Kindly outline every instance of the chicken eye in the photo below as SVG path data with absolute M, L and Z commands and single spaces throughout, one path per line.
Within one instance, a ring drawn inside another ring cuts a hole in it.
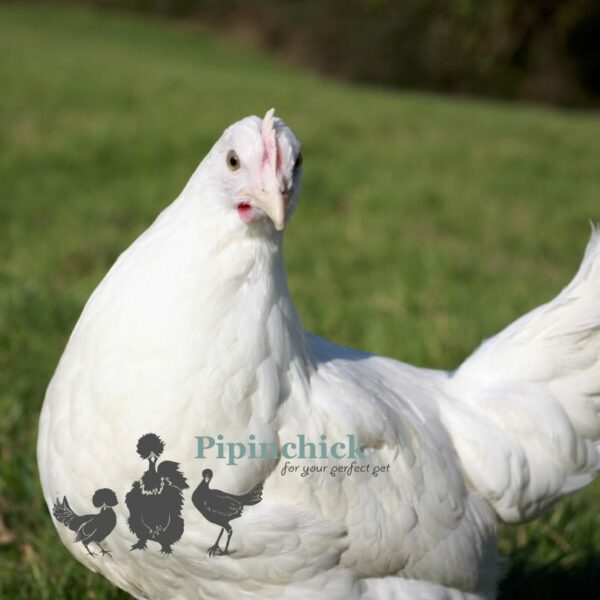
M 294 170 L 295 170 L 299 169 L 302 165 L 303 161 L 303 157 L 301 152 L 299 152 L 299 153 L 294 164 Z
M 237 154 L 234 150 L 230 150 L 227 155 L 226 161 L 228 166 L 230 170 L 235 171 L 240 168 L 240 160 Z

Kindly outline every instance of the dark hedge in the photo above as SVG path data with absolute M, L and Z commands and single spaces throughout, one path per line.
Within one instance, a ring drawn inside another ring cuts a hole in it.
M 524 98 L 570 105 L 600 104 L 600 2 L 596 0 L 229 0 L 87 0 L 99 5 L 124 7 L 197 20 L 254 38 L 262 45 L 297 62 L 342 78 L 393 86 L 482 94 L 510 98 Z

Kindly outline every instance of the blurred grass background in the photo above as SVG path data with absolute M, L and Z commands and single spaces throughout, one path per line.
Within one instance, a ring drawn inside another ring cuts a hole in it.
M 250 113 L 262 114 L 272 105 L 302 138 L 305 172 L 302 202 L 286 234 L 286 258 L 291 289 L 307 329 L 338 342 L 435 368 L 454 368 L 478 343 L 526 311 L 551 298 L 575 273 L 589 234 L 588 220 L 600 220 L 600 119 L 597 114 L 406 93 L 331 82 L 288 67 L 228 37 L 216 37 L 196 25 L 166 24 L 153 18 L 76 9 L 0 3 L 0 399 L 0 598 L 120 598 L 125 596 L 75 562 L 59 542 L 42 500 L 35 461 L 37 419 L 45 388 L 86 299 L 117 256 L 175 196 L 225 126 Z M 500 547 L 507 558 L 501 598 L 596 598 L 600 585 L 599 481 L 532 524 L 503 531 Z

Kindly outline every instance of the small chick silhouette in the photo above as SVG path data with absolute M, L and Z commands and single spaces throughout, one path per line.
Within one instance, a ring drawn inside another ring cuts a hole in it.
M 102 555 L 111 554 L 99 544 L 112 532 L 116 524 L 116 517 L 113 507 L 119 503 L 115 494 L 111 489 L 103 488 L 96 491 L 92 498 L 92 503 L 97 508 L 101 508 L 98 514 L 77 515 L 71 508 L 65 496 L 61 503 L 57 498 L 52 511 L 55 518 L 60 522 L 76 533 L 74 542 L 82 542 L 90 557 L 97 556 L 90 549 L 88 545 L 94 543 L 100 548 Z
M 179 469 L 179 464 L 172 461 L 163 461 L 157 466 L 157 462 L 164 449 L 164 442 L 154 432 L 143 435 L 138 441 L 137 451 L 141 458 L 148 461 L 148 468 L 139 480 L 135 481 L 126 496 L 125 501 L 130 513 L 128 524 L 131 531 L 138 537 L 138 541 L 132 546 L 130 550 L 145 550 L 149 540 L 159 543 L 163 554 L 168 554 L 172 552 L 171 546 L 181 538 L 184 528 L 184 522 L 181 516 L 183 501 L 182 490 L 189 488 L 185 477 Z
M 199 512 L 210 522 L 220 526 L 221 530 L 215 544 L 208 549 L 208 555 L 229 555 L 229 546 L 233 531 L 228 521 L 241 517 L 244 506 L 259 504 L 262 499 L 263 484 L 258 484 L 248 493 L 241 495 L 235 495 L 215 489 L 208 488 L 213 475 L 212 469 L 205 469 L 202 473 L 203 479 L 192 495 L 192 502 Z M 218 546 L 224 530 L 228 535 L 224 551 Z

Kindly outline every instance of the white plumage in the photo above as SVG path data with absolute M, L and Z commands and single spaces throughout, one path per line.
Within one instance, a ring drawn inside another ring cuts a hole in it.
M 116 529 L 105 541 L 114 559 L 89 558 L 64 527 L 56 526 L 63 541 L 76 558 L 137 598 L 199 598 L 448 599 L 493 597 L 497 578 L 496 519 L 514 523 L 533 518 L 551 503 L 589 483 L 600 467 L 600 235 L 594 232 L 578 275 L 557 298 L 527 315 L 484 344 L 453 374 L 421 369 L 394 360 L 339 347 L 305 332 L 288 292 L 282 255 L 282 229 L 297 200 L 301 174 L 298 139 L 270 110 L 263 120 L 251 116 L 228 128 L 194 174 L 177 200 L 123 253 L 88 301 L 48 388 L 40 422 L 38 460 L 47 506 L 60 496 L 84 507 L 97 488 L 112 488 L 118 496 Z M 184 498 L 185 531 L 170 556 L 162 556 L 154 549 L 132 552 L 124 495 L 141 473 L 135 440 L 152 431 L 165 441 L 167 458 L 178 461 L 191 486 Z M 323 434 L 333 441 L 354 433 L 372 465 L 391 465 L 388 474 L 281 476 L 277 460 L 245 460 L 235 467 L 195 459 L 195 436 L 222 434 L 225 440 L 286 443 L 301 433 L 316 441 Z M 264 481 L 263 499 L 236 521 L 231 556 L 209 557 L 206 552 L 217 530 L 196 511 L 189 498 L 206 465 L 212 469 L 219 488 L 241 495 Z

